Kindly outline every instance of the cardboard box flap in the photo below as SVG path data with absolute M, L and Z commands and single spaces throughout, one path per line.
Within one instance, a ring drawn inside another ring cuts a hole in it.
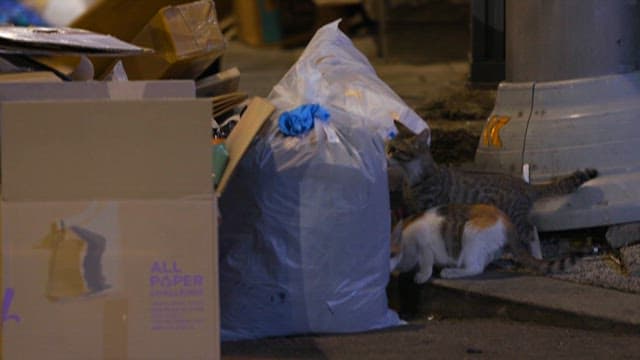
M 138 81 L 116 82 L 102 82 L 94 81 L 82 82 L 14 82 L 0 83 L 0 101 L 31 100 L 84 99 L 131 99 L 154 98 L 195 98 L 195 83 L 191 80 L 167 80 L 165 81 Z
M 263 98 L 255 97 L 251 101 L 243 116 L 225 141 L 229 154 L 229 158 L 227 166 L 216 189 L 217 196 L 220 196 L 224 191 L 235 169 L 249 147 L 254 138 L 267 120 L 275 110 L 275 106 Z
M 210 104 L 207 100 L 185 99 L 151 100 L 32 101 L 0 103 L 0 117 L 2 180 L 2 199 L 11 201 L 30 200 L 66 200 L 144 198 L 172 198 L 212 192 L 210 148 Z

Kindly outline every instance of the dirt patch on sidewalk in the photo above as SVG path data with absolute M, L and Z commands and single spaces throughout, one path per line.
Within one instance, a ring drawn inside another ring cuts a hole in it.
M 466 88 L 458 90 L 434 99 L 416 107 L 417 113 L 428 122 L 432 133 L 431 151 L 435 161 L 441 164 L 450 164 L 455 165 L 473 161 L 475 153 L 484 122 L 493 109 L 496 94 L 494 90 L 482 90 Z

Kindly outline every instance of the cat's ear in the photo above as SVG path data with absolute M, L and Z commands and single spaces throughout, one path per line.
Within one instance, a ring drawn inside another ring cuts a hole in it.
M 410 129 L 398 120 L 394 120 L 394 124 L 398 131 L 398 135 L 403 137 L 416 135 L 415 134 L 411 129 Z
M 416 137 L 417 142 L 421 148 L 425 148 L 429 149 L 430 145 L 431 136 L 429 128 L 426 128 L 420 132 Z

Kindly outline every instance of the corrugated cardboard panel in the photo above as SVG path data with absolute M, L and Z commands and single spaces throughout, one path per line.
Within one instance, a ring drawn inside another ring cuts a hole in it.
M 128 301 L 126 299 L 120 299 L 106 300 L 104 303 L 103 317 L 102 342 L 103 351 L 105 359 L 126 359 L 128 347 Z
M 3 283 L 16 294 L 7 308 L 7 315 L 19 317 L 20 322 L 8 317 L 4 325 L 1 359 L 88 360 L 93 359 L 218 359 L 220 354 L 217 255 L 217 231 L 215 198 L 210 195 L 186 200 L 68 201 L 55 202 L 3 201 L 1 205 L 4 272 Z M 73 277 L 80 278 L 80 285 Z
M 2 199 L 7 200 L 66 200 L 172 197 L 212 193 L 210 147 L 210 104 L 207 100 L 165 99 L 161 100 L 127 100 L 54 101 L 4 102 L 0 103 L 0 122 L 2 166 Z
M 0 83 L 0 101 L 15 100 L 45 100 L 68 99 L 102 99 L 106 98 L 119 99 L 164 98 L 190 98 L 195 97 L 195 83 L 191 80 L 165 80 L 163 81 L 137 81 L 115 82 L 82 81 L 76 82 L 26 82 Z

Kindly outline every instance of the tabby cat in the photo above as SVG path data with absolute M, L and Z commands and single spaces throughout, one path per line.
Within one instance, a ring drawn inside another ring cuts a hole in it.
M 515 227 L 516 239 L 509 247 L 516 261 L 536 272 L 545 273 L 561 270 L 556 268 L 558 264 L 554 262 L 540 262 L 529 253 L 530 244 L 536 239 L 535 229 L 529 219 L 529 214 L 535 200 L 543 197 L 554 196 L 571 193 L 584 183 L 597 176 L 597 171 L 593 169 L 578 170 L 571 174 L 546 184 L 532 185 L 518 177 L 502 174 L 465 171 L 438 165 L 432 158 L 429 147 L 430 134 L 427 128 L 417 135 L 398 121 L 395 121 L 399 134 L 387 143 L 387 151 L 389 159 L 389 168 L 400 166 L 403 170 L 402 201 L 408 216 L 414 215 L 435 207 L 448 204 L 486 204 L 495 206 L 506 214 Z
M 483 272 L 488 264 L 501 256 L 502 250 L 515 240 L 515 231 L 513 225 L 505 214 L 494 206 L 482 204 L 469 205 L 459 204 L 450 204 L 436 207 L 408 219 L 400 220 L 394 229 L 391 238 L 391 256 L 390 265 L 391 271 L 408 272 L 419 266 L 413 280 L 420 285 L 431 277 L 434 266 L 443 267 L 440 273 L 441 278 L 454 278 L 477 275 Z

